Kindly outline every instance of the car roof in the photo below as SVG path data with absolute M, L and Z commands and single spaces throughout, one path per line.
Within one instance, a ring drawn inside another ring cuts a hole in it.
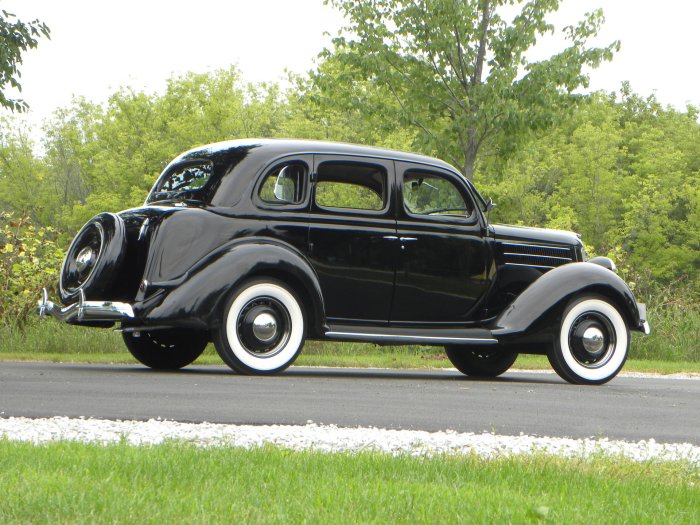
M 395 150 L 355 144 L 324 141 L 292 139 L 246 138 L 219 142 L 194 148 L 180 155 L 174 162 L 187 158 L 202 157 L 225 153 L 230 150 L 249 147 L 264 149 L 271 157 L 275 157 L 293 154 L 335 154 L 374 157 L 420 163 L 439 167 L 460 173 L 453 166 L 439 159 L 427 156 Z

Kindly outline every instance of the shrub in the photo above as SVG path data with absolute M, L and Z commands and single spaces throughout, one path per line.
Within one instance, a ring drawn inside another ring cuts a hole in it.
M 0 213 L 0 324 L 21 327 L 27 323 L 33 313 L 41 288 L 45 287 L 51 292 L 56 292 L 56 286 L 64 252 L 56 243 L 57 231 L 50 227 L 36 227 L 28 217 L 16 217 L 7 213 Z

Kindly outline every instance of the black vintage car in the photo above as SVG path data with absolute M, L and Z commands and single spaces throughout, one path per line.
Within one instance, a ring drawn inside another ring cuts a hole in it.
M 510 368 L 519 353 L 546 354 L 557 374 L 571 383 L 601 384 L 613 378 L 625 363 L 630 343 L 630 330 L 649 332 L 644 305 L 638 304 L 608 258 L 588 259 L 578 235 L 569 232 L 489 224 L 490 204 L 451 165 L 425 156 L 354 145 L 308 141 L 249 139 L 207 145 L 184 153 L 167 166 L 141 208 L 97 215 L 80 230 L 69 248 L 60 275 L 61 308 L 43 296 L 38 313 L 83 326 L 110 327 L 117 321 L 129 351 L 142 363 L 156 369 L 176 369 L 190 364 L 212 340 L 223 361 L 240 374 L 270 374 L 284 371 L 299 354 L 306 339 L 444 346 L 451 363 L 468 376 L 497 376 Z

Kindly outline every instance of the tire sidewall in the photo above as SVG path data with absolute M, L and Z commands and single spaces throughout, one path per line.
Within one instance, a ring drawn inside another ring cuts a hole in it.
M 222 310 L 222 324 L 217 331 L 216 348 L 223 360 L 237 372 L 252 375 L 274 374 L 282 371 L 291 365 L 302 350 L 306 335 L 306 318 L 303 304 L 290 288 L 278 280 L 261 278 L 247 281 L 237 288 L 226 301 Z M 274 355 L 267 357 L 258 357 L 247 351 L 238 337 L 237 323 L 239 314 L 247 303 L 257 297 L 266 297 L 276 299 L 287 311 L 291 324 L 289 337 L 283 348 Z
M 605 298 L 597 296 L 587 296 L 574 300 L 565 310 L 561 318 L 560 326 L 553 345 L 553 354 L 549 357 L 557 372 L 567 381 L 579 384 L 602 384 L 614 378 L 625 364 L 629 352 L 630 342 L 630 333 L 624 318 L 615 305 Z M 613 329 L 616 342 L 610 358 L 601 366 L 596 368 L 586 367 L 577 361 L 569 344 L 569 334 L 574 321 L 585 312 L 594 312 L 599 315 L 605 316 Z
M 484 347 L 457 345 L 449 345 L 444 347 L 448 358 L 455 368 L 467 376 L 476 377 L 492 378 L 502 375 L 510 369 L 518 357 L 518 352 L 510 352 L 502 348 L 495 346 Z M 484 353 L 484 357 L 479 355 Z
M 207 333 L 178 330 L 173 330 L 169 333 L 166 331 L 142 332 L 138 338 L 133 332 L 122 332 L 122 338 L 127 348 L 134 358 L 146 366 L 158 370 L 177 370 L 190 364 L 198 358 L 204 351 L 209 341 Z M 157 343 L 164 335 L 171 340 L 176 339 L 177 343 L 173 345 L 165 345 Z

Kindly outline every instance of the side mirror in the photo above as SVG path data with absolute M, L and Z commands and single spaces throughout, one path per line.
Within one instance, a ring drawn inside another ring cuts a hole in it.
M 486 214 L 486 221 L 488 225 L 490 222 L 490 213 L 492 209 L 496 207 L 496 205 L 491 198 L 488 198 L 488 199 L 485 204 Z

